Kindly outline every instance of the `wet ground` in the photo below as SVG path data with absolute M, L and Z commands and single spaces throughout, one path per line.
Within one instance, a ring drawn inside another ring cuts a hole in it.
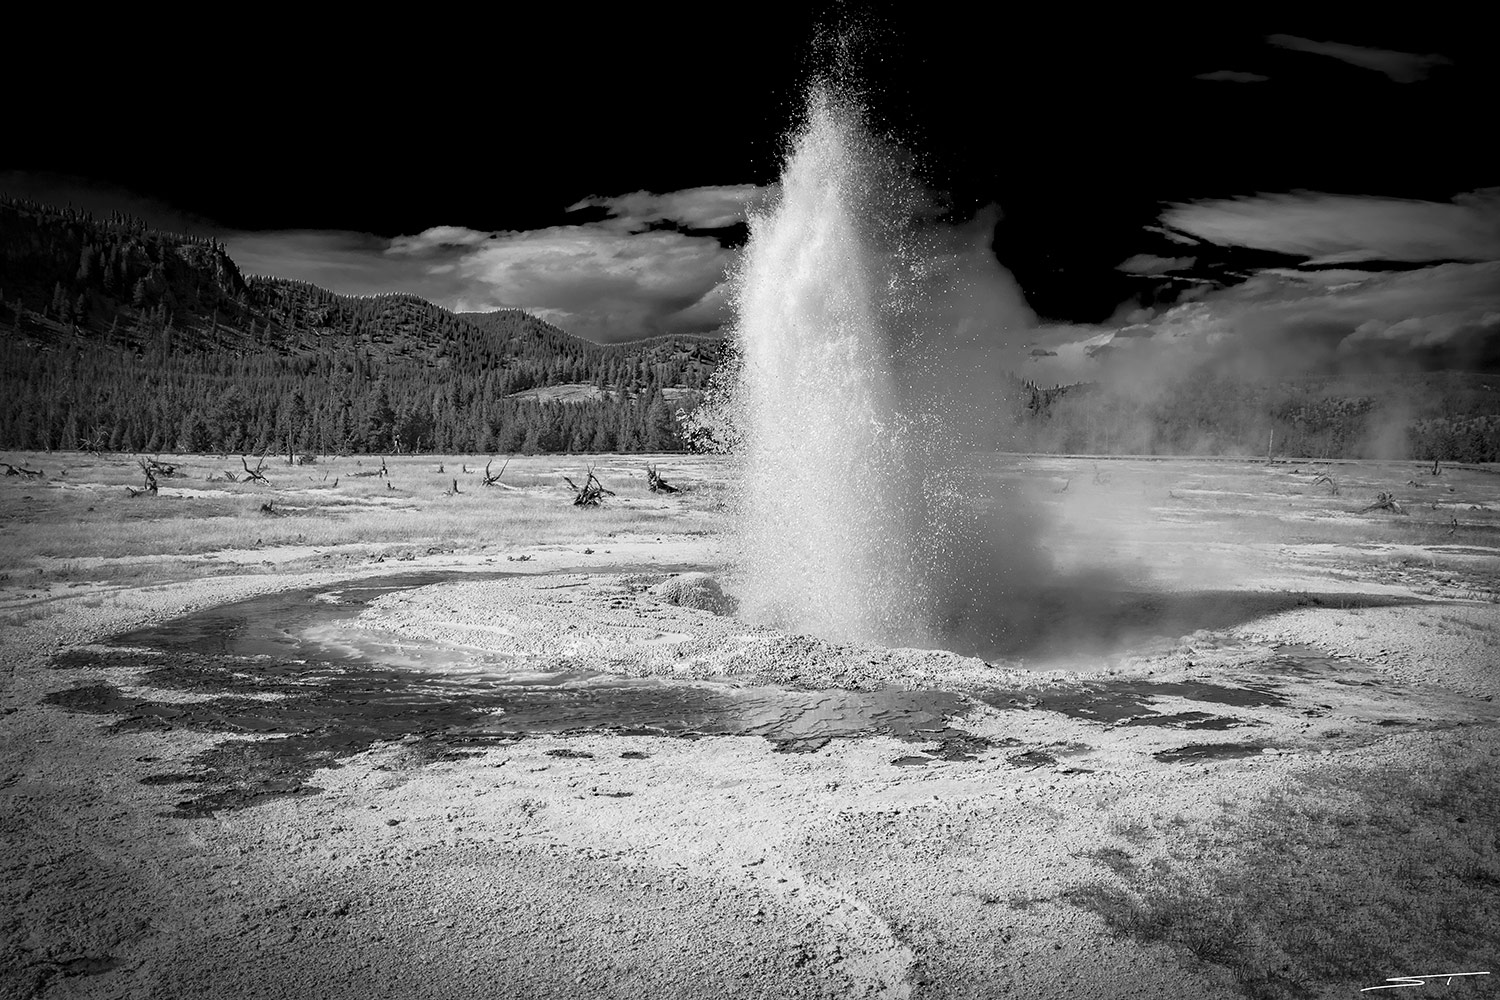
M 815 751 L 833 740 L 885 735 L 913 744 L 913 752 L 891 760 L 900 768 L 969 758 L 1019 741 L 975 736 L 958 721 L 984 710 L 1053 712 L 1104 726 L 1147 726 L 1194 731 L 1263 726 L 1236 709 L 1290 709 L 1282 686 L 1289 680 L 1376 687 L 1380 683 L 1358 665 L 1299 647 L 1284 647 L 1239 683 L 1112 678 L 1058 687 L 961 692 L 938 690 L 817 690 L 626 677 L 584 670 L 541 671 L 532 663 L 484 649 L 432 643 L 348 628 L 346 623 L 381 595 L 473 576 L 429 571 L 265 595 L 195 613 L 59 656 L 53 665 L 105 674 L 48 696 L 47 701 L 67 710 L 113 716 L 108 732 L 183 729 L 234 735 L 196 757 L 193 770 L 141 774 L 142 783 L 186 786 L 173 815 L 199 816 L 276 797 L 317 793 L 308 780 L 318 770 L 381 743 L 400 741 L 412 766 L 471 756 L 483 745 L 541 735 L 618 734 L 692 739 L 722 735 L 764 738 L 786 752 Z M 1188 762 L 1263 752 L 1266 742 L 1188 745 L 1156 754 L 1158 760 Z M 1057 752 L 1035 750 L 1008 758 L 1017 768 L 1057 764 Z M 1303 715 L 1320 715 L 1316 705 L 1299 709 Z M 1406 719 L 1387 719 L 1376 724 L 1410 724 Z

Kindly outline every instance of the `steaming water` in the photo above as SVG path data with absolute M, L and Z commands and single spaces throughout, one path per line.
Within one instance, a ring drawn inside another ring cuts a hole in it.
M 738 571 L 743 615 L 792 630 L 843 640 L 904 645 L 934 645 L 951 610 L 966 533 L 953 500 L 951 463 L 945 461 L 932 398 L 921 399 L 913 386 L 933 383 L 920 351 L 922 253 L 909 243 L 911 214 L 924 197 L 865 129 L 859 108 L 824 89 L 816 89 L 784 165 L 779 202 L 754 218 L 735 297 L 742 359 L 738 396 L 745 448 Z
M 784 168 L 782 201 L 770 215 L 754 220 L 739 295 L 744 401 L 749 429 L 744 500 L 746 558 L 742 567 L 747 613 L 811 632 L 855 639 L 875 639 L 919 625 L 902 596 L 911 544 L 898 488 L 905 465 L 900 430 L 894 419 L 894 383 L 877 303 L 879 275 L 863 237 L 859 130 L 827 98 L 814 105 L 809 122 Z

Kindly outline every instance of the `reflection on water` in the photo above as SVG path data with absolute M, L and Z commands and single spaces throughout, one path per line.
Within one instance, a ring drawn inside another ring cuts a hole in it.
M 964 737 L 944 721 L 972 708 L 963 696 L 943 691 L 814 691 L 626 677 L 586 670 L 545 672 L 498 652 L 349 627 L 349 621 L 381 594 L 474 576 L 432 571 L 253 597 L 116 637 L 111 644 L 196 657 L 197 687 L 213 687 L 216 669 L 201 660 L 238 661 L 237 674 L 249 672 L 264 685 L 287 681 L 292 697 L 259 704 L 255 716 L 280 715 L 293 732 L 322 723 L 344 731 L 399 730 L 382 734 L 386 739 L 406 734 L 419 718 L 425 731 L 439 725 L 450 735 L 508 737 L 545 733 L 621 732 L 677 736 L 744 735 L 765 737 L 788 749 L 812 749 L 834 738 L 882 734 L 922 742 Z M 186 712 L 226 714 L 210 705 L 181 707 Z M 241 729 L 245 712 L 217 720 Z M 225 677 L 218 684 L 227 691 L 241 682 Z M 157 670 L 151 679 L 162 683 L 166 671 Z

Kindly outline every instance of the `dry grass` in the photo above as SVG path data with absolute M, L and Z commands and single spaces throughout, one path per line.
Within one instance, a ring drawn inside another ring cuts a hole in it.
M 1068 899 L 1101 915 L 1113 930 L 1148 941 L 1169 943 L 1197 960 L 1229 969 L 1251 997 L 1279 1000 L 1374 985 L 1391 975 L 1486 970 L 1500 947 L 1500 773 L 1495 767 L 1500 751 L 1492 734 L 1439 738 L 1418 766 L 1373 766 L 1310 771 L 1251 807 L 1226 806 L 1212 826 L 1194 828 L 1166 844 L 1163 863 L 1138 868 L 1122 849 L 1104 848 L 1098 859 L 1117 875 L 1071 891 Z

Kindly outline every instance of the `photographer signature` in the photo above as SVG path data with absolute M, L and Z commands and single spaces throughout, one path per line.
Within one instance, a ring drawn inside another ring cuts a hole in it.
M 1445 980 L 1444 985 L 1449 985 L 1454 978 L 1473 976 L 1485 976 L 1491 974 L 1487 972 L 1468 972 L 1412 976 L 1401 976 L 1388 978 L 1385 985 L 1361 988 L 1361 992 L 1426 985 L 1426 980 Z

